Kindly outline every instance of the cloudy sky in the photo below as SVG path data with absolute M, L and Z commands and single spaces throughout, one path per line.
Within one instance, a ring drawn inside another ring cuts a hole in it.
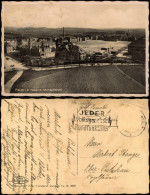
M 148 20 L 148 4 L 145 2 L 101 2 L 86 2 L 81 2 L 22 2 L 3 2 L 3 16 L 4 26 L 11 27 L 48 27 L 52 28 L 63 27 L 74 27 L 97 28 L 145 28 Z

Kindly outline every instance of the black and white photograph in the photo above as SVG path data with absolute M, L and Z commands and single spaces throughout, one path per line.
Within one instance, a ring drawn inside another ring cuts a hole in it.
M 28 2 L 7 2 L 2 2 L 2 94 L 8 96 L 12 95 L 19 96 L 29 95 L 38 96 L 123 96 L 127 97 L 134 96 L 148 96 L 148 50 L 149 42 L 148 38 L 149 34 L 148 29 L 148 2 L 131 1 L 125 2 L 118 1 L 108 2 L 110 1 L 103 2 L 91 1 L 87 2 L 81 1 L 56 1 L 43 2 L 38 1 Z

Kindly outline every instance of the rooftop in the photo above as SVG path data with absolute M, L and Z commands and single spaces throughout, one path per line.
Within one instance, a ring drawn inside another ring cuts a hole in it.
M 141 47 L 145 47 L 145 37 L 142 37 L 138 39 L 129 44 L 129 46 L 139 47 L 143 46 Z

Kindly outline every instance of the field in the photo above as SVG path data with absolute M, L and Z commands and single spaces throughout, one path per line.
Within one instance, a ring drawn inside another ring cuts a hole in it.
M 24 71 L 24 72 L 21 77 L 18 81 L 19 82 L 27 82 L 34 79 L 38 79 L 39 77 L 39 79 L 44 76 L 49 75 L 49 76 L 54 73 L 60 71 L 58 70 L 49 70 L 37 71 L 31 70 L 28 70 Z
M 24 71 L 23 75 L 22 75 L 14 85 L 11 92 L 16 92 L 16 89 L 24 89 L 26 92 L 26 89 L 36 89 L 36 93 L 41 91 L 39 90 L 43 88 L 43 93 L 47 93 L 44 90 L 50 89 L 52 94 L 57 92 L 54 90 L 58 89 L 58 93 L 62 93 L 93 94 L 145 94 L 145 87 L 139 83 L 119 71 L 117 67 L 110 65 L 106 66 L 96 67 L 80 67 L 76 68 L 59 70 L 42 72 L 41 70 L 40 72 L 34 71 L 30 72 L 30 70 Z M 134 71 L 134 67 L 132 65 L 133 69 Z M 30 90 L 28 92 L 32 93 Z
M 101 48 L 111 48 L 115 50 L 118 50 L 122 48 L 127 47 L 130 42 L 126 41 L 119 41 L 115 42 L 114 40 L 114 42 L 99 40 L 89 40 L 85 41 L 74 43 L 84 50 L 89 53 L 98 52 L 100 52 Z
M 134 79 L 140 83 L 144 86 L 145 86 L 145 66 L 143 65 L 139 65 L 141 66 L 137 65 L 133 65 L 135 66 L 133 67 L 129 65 L 127 67 L 127 65 L 125 66 L 118 66 L 119 70 L 120 69 L 126 74 Z M 133 69 L 134 67 L 134 71 Z
M 13 71 L 5 72 L 4 83 L 5 84 L 15 75 L 17 71 L 15 70 Z

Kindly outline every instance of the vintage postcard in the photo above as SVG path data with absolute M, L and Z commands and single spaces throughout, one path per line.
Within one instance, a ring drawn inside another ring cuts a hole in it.
M 2 94 L 6 96 L 87 96 L 114 96 L 135 97 L 148 96 L 149 93 L 148 88 L 148 62 L 149 56 L 148 52 L 149 42 L 148 20 L 149 16 L 148 2 L 132 1 L 123 2 L 119 1 L 107 2 L 88 1 L 61 1 L 57 2 L 53 1 L 46 2 L 39 1 L 27 2 L 3 1 L 2 4 L 2 68 Z
M 84 193 L 93 194 L 97 193 L 102 194 L 108 193 L 113 194 L 118 194 L 125 193 L 129 194 L 140 193 L 149 193 L 149 146 L 148 142 L 149 136 L 149 112 L 147 99 L 19 99 L 15 98 L 13 99 L 3 99 L 1 111 L 2 115 L 1 146 L 1 158 L 2 194 L 73 194 Z

